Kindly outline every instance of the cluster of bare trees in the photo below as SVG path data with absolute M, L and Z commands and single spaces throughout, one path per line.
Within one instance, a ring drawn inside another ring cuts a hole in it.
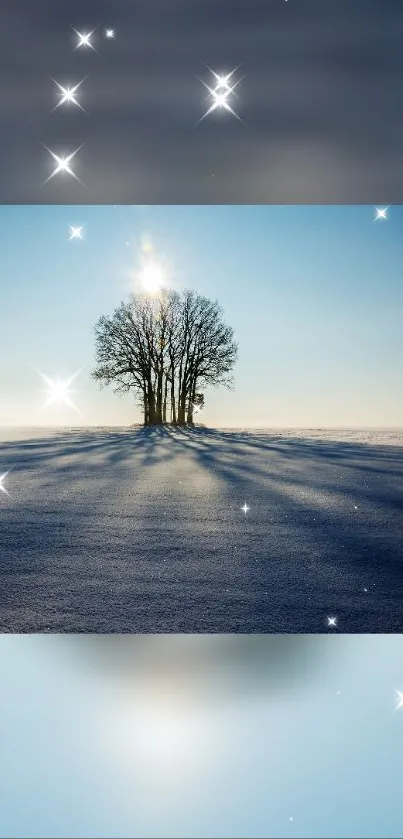
M 195 407 L 203 405 L 204 398 L 199 388 L 209 385 L 232 387 L 231 371 L 237 358 L 237 348 L 232 329 L 223 323 L 220 305 L 191 291 L 179 292 L 168 290 L 153 298 L 143 294 L 132 295 L 127 303 L 122 303 L 110 317 L 102 316 L 95 327 L 96 341 L 96 366 L 92 376 L 103 385 L 114 385 L 115 392 L 133 392 L 139 397 L 144 413 L 144 425 L 170 422 L 177 425 L 192 424 Z

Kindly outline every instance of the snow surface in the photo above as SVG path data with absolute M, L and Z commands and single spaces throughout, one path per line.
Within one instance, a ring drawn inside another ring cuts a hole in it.
M 0 632 L 403 632 L 403 430 L 206 429 L 183 430 L 130 428 L 28 429 L 1 429 L 0 474 L 12 468 L 4 483 L 10 495 L 0 494 Z M 337 616 L 337 627 L 328 629 L 327 616 Z M 246 514 L 241 509 L 245 502 L 250 507 Z

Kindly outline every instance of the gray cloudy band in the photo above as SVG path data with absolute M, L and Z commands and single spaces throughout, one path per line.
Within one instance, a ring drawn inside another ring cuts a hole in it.
M 403 195 L 401 78 L 403 66 L 401 0 L 281 0 L 152 0 L 136 3 L 119 0 L 101 5 L 95 0 L 54 3 L 49 0 L 6 0 L 2 3 L 0 74 L 8 83 L 2 87 L 1 104 L 3 129 L 0 135 L 0 201 L 4 203 L 129 203 L 138 204 L 213 203 L 400 203 Z M 238 67 L 231 100 L 211 83 L 215 74 L 226 77 Z M 52 172 L 74 153 L 73 177 L 53 177 Z

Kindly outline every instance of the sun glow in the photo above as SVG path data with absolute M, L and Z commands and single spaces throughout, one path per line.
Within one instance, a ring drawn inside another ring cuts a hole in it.
M 155 261 L 147 261 L 143 266 L 140 272 L 139 277 L 144 290 L 151 295 L 158 293 L 166 283 L 166 275 L 161 265 Z

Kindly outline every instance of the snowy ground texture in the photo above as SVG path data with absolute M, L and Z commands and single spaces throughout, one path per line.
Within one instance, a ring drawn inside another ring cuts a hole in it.
M 126 429 L 1 430 L 0 474 L 12 468 L 4 483 L 10 496 L 0 493 L 0 632 L 272 632 L 403 632 L 403 432 L 394 430 L 370 431 L 206 429 L 182 430 L 136 428 Z M 337 628 L 328 627 L 327 616 L 337 617 Z M 241 509 L 245 501 L 250 508 L 246 514 Z

